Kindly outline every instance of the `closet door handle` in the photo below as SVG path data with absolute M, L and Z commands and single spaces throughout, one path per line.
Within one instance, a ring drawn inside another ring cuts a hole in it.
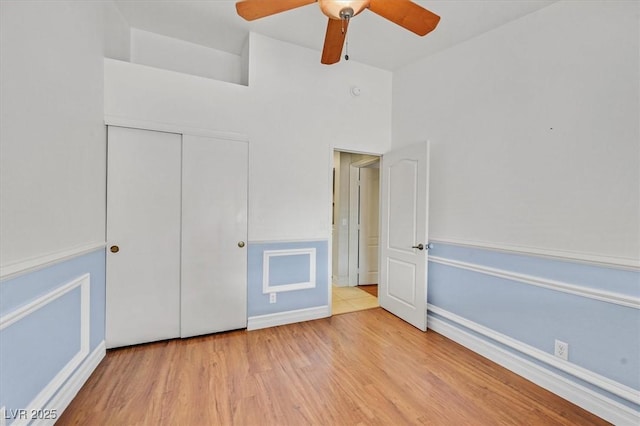
M 110 251 L 113 253 L 118 253 L 119 251 L 119 247 L 116 245 L 114 245 L 110 247 Z
M 245 246 L 245 242 L 243 241 L 239 241 L 238 243 L 238 247 L 243 248 Z

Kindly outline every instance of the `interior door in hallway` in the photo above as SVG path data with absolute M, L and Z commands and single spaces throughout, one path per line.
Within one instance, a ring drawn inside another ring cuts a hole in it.
M 381 251 L 379 297 L 380 306 L 420 329 L 426 332 L 427 312 L 427 255 L 428 235 L 428 144 L 424 142 L 401 148 L 385 154 L 382 159 L 381 176 Z
M 107 286 L 106 291 L 106 343 L 108 348 L 178 337 L 180 333 L 180 244 L 181 222 L 181 135 L 176 134 L 109 126 L 108 133 L 107 213 L 107 235 L 108 247 L 106 265 Z
M 360 175 L 359 208 L 358 279 L 358 285 L 374 284 L 378 284 L 379 215 L 379 168 L 373 167 L 362 167 L 358 170 Z

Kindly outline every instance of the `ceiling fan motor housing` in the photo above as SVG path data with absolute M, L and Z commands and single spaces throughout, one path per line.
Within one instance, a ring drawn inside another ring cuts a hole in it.
M 367 7 L 369 6 L 369 0 L 319 0 L 319 5 L 322 12 L 331 19 L 342 20 L 348 20 L 360 13 Z
M 354 16 L 354 10 L 350 7 L 346 7 L 339 11 L 340 18 L 344 20 L 347 20 Z

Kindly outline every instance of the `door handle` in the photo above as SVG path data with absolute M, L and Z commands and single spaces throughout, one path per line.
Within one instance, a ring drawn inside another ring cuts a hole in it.
M 119 247 L 116 245 L 114 245 L 110 247 L 110 251 L 113 253 L 118 253 L 119 251 Z
M 238 243 L 238 247 L 243 248 L 245 246 L 245 242 L 243 241 L 239 241 Z
M 418 248 L 416 249 L 421 250 L 425 249 L 427 250 L 432 249 L 433 245 L 432 243 L 427 243 L 429 244 L 424 245 L 421 243 L 419 244 L 411 247 L 414 248 Z

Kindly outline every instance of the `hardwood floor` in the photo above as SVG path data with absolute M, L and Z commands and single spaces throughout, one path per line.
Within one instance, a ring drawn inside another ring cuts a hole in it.
M 182 340 L 174 340 L 109 351 L 106 357 L 58 421 L 57 425 L 406 425 L 413 424 L 458 425 L 602 425 L 607 423 L 434 332 L 423 333 L 381 309 L 376 308 L 319 320 L 255 331 L 238 331 Z
M 358 289 L 359 288 L 375 297 L 378 297 L 378 284 L 368 284 L 366 285 L 358 285 Z

